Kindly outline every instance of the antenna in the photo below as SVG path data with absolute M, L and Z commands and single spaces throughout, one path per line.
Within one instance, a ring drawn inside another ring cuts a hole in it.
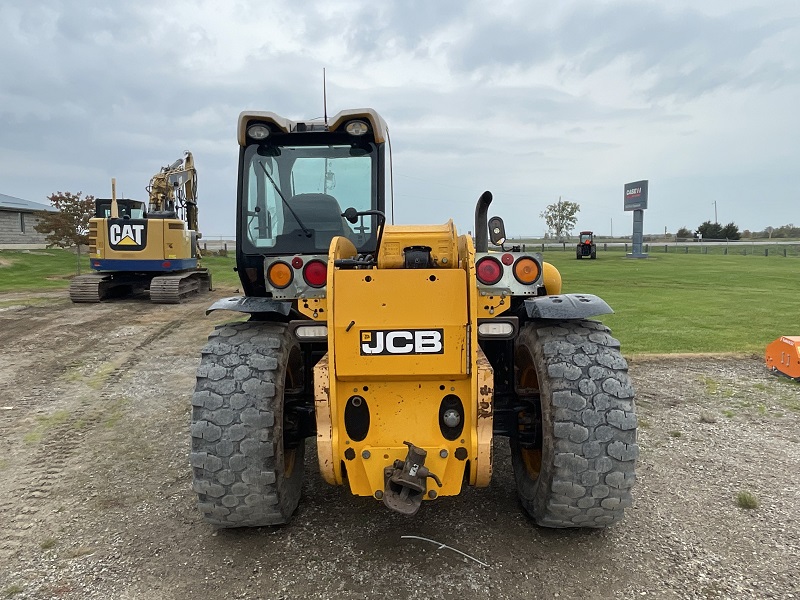
M 326 83 L 326 70 L 327 69 L 323 68 L 323 92 L 324 114 L 324 121 L 326 128 L 328 124 L 327 111 L 327 106 Z

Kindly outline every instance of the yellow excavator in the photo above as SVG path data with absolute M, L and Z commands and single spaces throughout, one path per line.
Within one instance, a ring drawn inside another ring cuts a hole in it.
M 74 278 L 70 287 L 70 297 L 73 302 L 99 302 L 107 299 L 149 293 L 151 301 L 158 303 L 178 303 L 189 295 L 211 290 L 212 284 L 210 272 L 199 265 L 200 254 L 198 247 L 199 232 L 197 200 L 197 175 L 192 154 L 187 151 L 184 157 L 163 168 L 152 177 L 147 189 L 149 196 L 148 207 L 141 201 L 116 198 L 116 182 L 112 179 L 112 198 L 96 200 L 95 215 L 89 222 L 89 248 L 90 266 L 96 272 Z

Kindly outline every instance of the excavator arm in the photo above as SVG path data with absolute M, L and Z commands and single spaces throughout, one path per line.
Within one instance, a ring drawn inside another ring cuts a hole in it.
M 161 168 L 159 172 L 152 177 L 146 189 L 149 195 L 149 212 L 175 211 L 178 217 L 182 219 L 187 223 L 188 229 L 199 232 L 197 200 L 197 174 L 191 152 L 186 151 L 183 158 L 177 160 L 172 164 Z

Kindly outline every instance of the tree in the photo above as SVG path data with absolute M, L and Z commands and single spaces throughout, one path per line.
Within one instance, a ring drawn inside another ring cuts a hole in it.
M 82 199 L 82 191 L 75 194 L 59 191 L 49 196 L 50 203 L 58 210 L 54 212 L 39 211 L 37 215 L 39 221 L 34 227 L 37 232 L 46 234 L 46 243 L 50 246 L 68 247 L 77 246 L 78 272 L 80 268 L 80 246 L 88 244 L 89 220 L 94 214 L 95 196 L 88 195 Z
M 717 239 L 738 240 L 741 236 L 737 225 L 733 222 L 727 224 L 724 227 L 718 223 L 711 223 L 710 221 L 706 221 L 697 228 L 697 233 L 702 235 L 702 239 L 708 239 L 712 240 Z
M 557 202 L 547 206 L 545 210 L 539 216 L 544 219 L 548 228 L 555 238 L 560 241 L 569 236 L 577 221 L 577 214 L 580 210 L 580 206 L 576 203 L 563 200 L 559 197 Z
M 682 227 L 677 231 L 676 235 L 676 239 L 688 239 L 694 237 L 692 232 L 688 229 L 686 227 Z
M 713 223 L 710 221 L 705 221 L 697 228 L 696 233 L 702 236 L 703 239 L 722 239 L 722 226 L 717 223 Z
M 724 226 L 721 231 L 722 237 L 728 240 L 739 240 L 741 236 L 738 227 L 733 221 Z

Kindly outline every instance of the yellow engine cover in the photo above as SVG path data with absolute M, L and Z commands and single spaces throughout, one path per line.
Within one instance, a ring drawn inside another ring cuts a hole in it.
M 140 261 L 188 260 L 192 258 L 191 233 L 186 227 L 185 222 L 179 219 L 115 219 L 93 218 L 90 222 L 90 258 L 107 260 Z
M 458 255 L 458 244 L 456 230 L 452 220 L 442 225 L 414 225 L 410 226 L 388 225 L 384 227 L 378 259 L 378 269 L 388 268 L 392 269 L 401 268 L 404 262 L 404 249 L 410 246 L 424 246 L 430 248 L 432 260 L 438 268 L 454 268 L 459 266 Z

